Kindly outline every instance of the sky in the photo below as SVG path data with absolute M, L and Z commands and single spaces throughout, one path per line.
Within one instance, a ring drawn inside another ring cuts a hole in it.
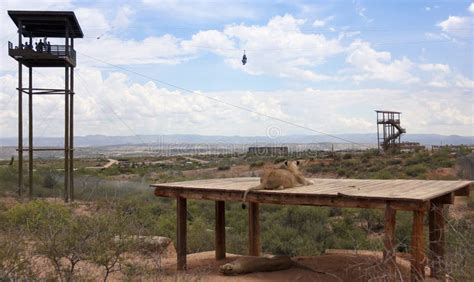
M 401 111 L 401 124 L 410 133 L 435 133 L 447 135 L 474 135 L 474 53 L 473 49 L 474 3 L 469 1 L 220 1 L 143 0 L 128 1 L 102 1 L 4 0 L 0 4 L 0 136 L 16 138 L 18 125 L 17 101 L 17 62 L 8 55 L 8 41 L 17 42 L 16 28 L 6 10 L 74 10 L 84 33 L 84 38 L 75 40 L 77 59 L 75 82 L 75 135 L 98 135 L 178 134 L 269 136 L 307 134 L 376 133 L 376 110 Z M 34 96 L 34 135 L 39 137 L 64 135 L 64 98 L 55 96 Z M 59 88 L 64 86 L 63 69 L 39 69 L 34 69 L 33 87 Z M 240 62 L 245 49 L 248 60 L 245 66 Z M 64 42 L 51 39 L 52 45 Z

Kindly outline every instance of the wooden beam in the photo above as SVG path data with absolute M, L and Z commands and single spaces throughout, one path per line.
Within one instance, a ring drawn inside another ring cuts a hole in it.
M 393 208 L 399 210 L 424 210 L 428 209 L 429 202 L 413 200 L 397 200 L 371 199 L 330 196 L 323 196 L 319 195 L 315 196 L 301 195 L 294 194 L 290 195 L 285 195 L 273 193 L 267 193 L 262 192 L 258 193 L 249 193 L 247 200 L 251 202 L 270 204 L 303 205 L 318 206 L 325 206 L 347 208 L 370 208 L 385 209 L 387 202 L 390 202 Z M 178 194 L 181 197 L 200 200 L 226 201 L 241 201 L 243 196 L 243 191 L 216 191 L 199 188 L 186 188 L 186 189 L 175 187 L 155 187 L 155 195 L 162 197 L 177 197 Z
M 249 245 L 249 255 L 254 256 L 259 256 L 260 254 L 260 235 L 259 212 L 259 205 L 260 204 L 251 202 L 249 205 L 248 212 L 248 223 Z
M 225 259 L 226 255 L 225 231 L 225 201 L 216 201 L 215 204 L 215 256 L 217 260 Z
M 187 231 L 186 227 L 187 215 L 187 201 L 185 198 L 177 197 L 177 270 L 186 270 L 186 260 L 187 248 L 186 244 L 187 238 Z
M 464 187 L 454 192 L 454 195 L 457 196 L 469 196 L 470 194 L 470 187 L 468 186 L 466 187 Z
M 429 240 L 431 276 L 439 279 L 443 278 L 445 272 L 444 253 L 445 238 L 444 221 L 443 212 L 444 208 L 443 204 L 432 202 L 429 212 Z
M 448 194 L 438 197 L 430 201 L 433 203 L 440 204 L 447 204 L 451 205 L 454 204 L 454 193 L 448 193 Z M 431 210 L 431 207 L 430 208 Z
M 425 272 L 424 270 L 425 264 L 424 239 L 423 231 L 424 211 L 414 211 L 413 214 L 412 237 L 411 240 L 411 253 L 412 257 L 411 264 L 411 281 L 423 281 L 425 276 Z
M 388 270 L 388 281 L 396 281 L 396 270 L 397 264 L 396 266 L 395 243 L 395 236 L 396 214 L 396 210 L 391 207 L 390 203 L 388 203 L 385 209 L 384 238 L 384 250 L 383 254 L 384 258 L 384 262 L 386 263 Z

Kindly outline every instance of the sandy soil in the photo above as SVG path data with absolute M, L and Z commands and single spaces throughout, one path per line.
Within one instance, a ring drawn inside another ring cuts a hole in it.
M 454 167 L 452 168 L 438 168 L 431 171 L 427 173 L 427 179 L 430 180 L 443 180 L 458 179 L 457 172 L 458 172 L 458 168 Z
M 224 276 L 218 272 L 219 266 L 234 260 L 239 256 L 232 254 L 227 254 L 226 260 L 215 261 L 213 251 L 187 255 L 187 262 L 188 268 L 186 272 L 182 272 L 176 273 L 176 257 L 170 257 L 163 260 L 162 265 L 169 276 L 177 277 L 172 274 L 176 274 L 181 278 L 185 280 L 214 281 L 349 281 L 353 282 L 373 280 L 374 281 L 384 281 L 386 270 L 382 264 L 382 253 L 378 252 L 360 251 L 357 253 L 345 250 L 332 250 L 326 254 L 314 257 L 295 257 L 294 259 L 302 264 L 318 271 L 323 271 L 328 274 L 321 274 L 304 269 L 294 267 L 287 270 L 262 273 L 252 273 L 244 275 L 234 276 Z M 399 272 L 397 280 L 409 280 L 409 262 L 405 259 L 401 257 L 397 257 L 397 261 Z

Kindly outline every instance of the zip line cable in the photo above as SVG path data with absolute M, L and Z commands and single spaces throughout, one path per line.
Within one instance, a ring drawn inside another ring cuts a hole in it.
M 352 144 L 367 148 L 370 148 L 365 145 L 360 143 L 354 142 L 345 138 L 340 137 L 317 130 L 294 122 L 289 121 L 276 117 L 263 113 L 238 105 L 225 101 L 194 91 L 185 88 L 174 84 L 163 81 L 141 73 L 135 71 L 127 68 L 122 67 L 94 57 L 88 55 L 83 53 L 79 53 L 82 55 L 92 59 L 111 66 L 133 74 L 149 79 L 158 83 L 164 85 L 187 92 L 191 94 L 197 95 L 216 102 L 222 104 L 265 117 L 274 120 L 278 121 L 282 123 L 296 127 L 310 131 L 336 139 Z

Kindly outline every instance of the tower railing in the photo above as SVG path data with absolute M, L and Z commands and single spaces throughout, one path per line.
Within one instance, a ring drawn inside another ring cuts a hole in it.
M 8 43 L 9 55 L 14 58 L 21 57 L 27 59 L 30 57 L 36 57 L 40 56 L 42 57 L 53 56 L 59 58 L 67 58 L 75 64 L 76 58 L 76 51 L 70 45 L 67 49 L 65 45 L 44 45 L 43 50 L 39 51 L 33 49 L 33 47 L 28 45 L 16 46 L 10 41 Z

